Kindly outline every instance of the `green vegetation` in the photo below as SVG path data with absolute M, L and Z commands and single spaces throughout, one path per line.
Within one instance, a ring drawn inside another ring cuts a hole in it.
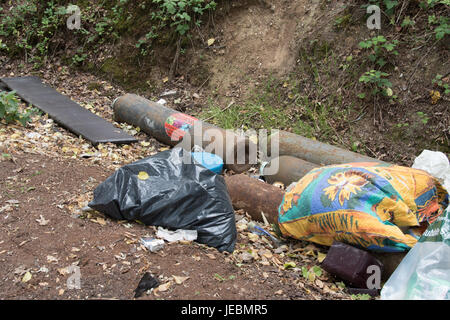
M 450 94 L 450 89 L 449 84 L 443 82 L 445 81 L 441 80 L 443 79 L 443 75 L 437 74 L 433 80 L 432 79 L 432 83 L 442 89 L 445 95 L 446 95 Z
M 35 111 L 33 109 L 29 109 L 22 113 L 19 109 L 19 102 L 16 96 L 14 91 L 6 92 L 2 91 L 0 94 L 0 121 L 2 120 L 6 122 L 6 124 L 18 122 L 25 126 L 31 119 L 31 117 Z
M 398 97 L 392 93 L 392 83 L 386 78 L 390 75 L 385 72 L 379 71 L 389 63 L 393 64 L 390 57 L 398 55 L 398 51 L 395 49 L 398 44 L 398 40 L 388 41 L 383 35 L 359 42 L 359 47 L 364 50 L 369 50 L 370 54 L 366 57 L 370 62 L 372 68 L 377 68 L 366 72 L 360 76 L 359 81 L 371 89 L 371 94 L 375 96 L 380 93 L 384 96 L 391 98 L 391 102 Z M 365 98 L 365 93 L 358 94 L 358 98 Z
M 137 53 L 144 57 L 152 52 L 153 45 L 159 43 L 173 44 L 178 40 L 177 55 L 182 51 L 181 44 L 183 39 L 190 38 L 192 26 L 200 26 L 202 22 L 201 18 L 205 13 L 215 9 L 216 2 L 209 0 L 144 0 L 135 2 L 128 0 L 109 1 L 101 0 L 79 3 L 81 14 L 81 29 L 67 30 L 66 21 L 73 12 L 74 5 L 65 0 L 42 1 L 38 0 L 22 0 L 15 4 L 10 3 L 11 7 L 7 10 L 0 9 L 0 36 L 5 37 L 6 41 L 0 43 L 0 50 L 7 50 L 12 54 L 23 54 L 25 60 L 35 63 L 36 69 L 58 52 L 67 52 L 69 62 L 74 65 L 81 65 L 91 57 L 87 52 L 97 54 L 104 44 L 116 42 L 123 34 L 141 37 L 136 42 Z
M 323 273 L 321 268 L 318 266 L 314 266 L 310 268 L 309 269 L 303 266 L 301 269 L 302 271 L 302 276 L 312 282 L 318 277 L 320 277 L 322 274 Z
M 331 139 L 335 132 L 330 122 L 337 118 L 345 121 L 349 110 L 343 107 L 343 101 L 331 96 L 321 101 L 314 101 L 305 93 L 301 91 L 301 84 L 293 75 L 291 79 L 284 81 L 271 77 L 266 82 L 264 86 L 255 90 L 248 100 L 242 104 L 232 104 L 227 108 L 223 109 L 210 99 L 208 108 L 199 116 L 223 128 L 230 129 L 241 129 L 245 130 L 252 129 L 265 129 L 269 130 L 274 129 L 288 130 L 311 138 L 324 139 Z

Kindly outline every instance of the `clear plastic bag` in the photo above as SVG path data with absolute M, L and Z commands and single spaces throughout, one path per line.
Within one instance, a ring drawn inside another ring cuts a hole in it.
M 388 280 L 381 291 L 381 299 L 386 300 L 450 300 L 450 205 L 443 214 L 432 224 L 427 229 L 421 237 L 418 243 L 411 249 L 395 271 Z

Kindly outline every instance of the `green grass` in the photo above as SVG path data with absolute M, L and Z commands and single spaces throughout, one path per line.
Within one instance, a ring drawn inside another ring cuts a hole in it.
M 349 108 L 345 107 L 339 96 L 330 96 L 322 101 L 315 101 L 298 90 L 298 85 L 293 77 L 285 81 L 271 77 L 266 81 L 265 85 L 255 90 L 245 102 L 234 104 L 228 108 L 220 106 L 211 99 L 208 108 L 201 113 L 200 118 L 226 129 L 257 129 L 277 129 L 290 131 L 307 137 L 320 139 L 324 141 L 332 139 L 335 131 L 331 124 L 335 118 L 345 122 L 348 117 Z

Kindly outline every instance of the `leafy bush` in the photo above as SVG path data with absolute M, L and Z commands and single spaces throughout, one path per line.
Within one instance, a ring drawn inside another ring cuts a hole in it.
M 366 40 L 359 43 L 359 47 L 363 49 L 368 49 L 372 50 L 371 54 L 367 57 L 370 61 L 382 67 L 388 62 L 385 60 L 390 54 L 394 55 L 398 55 L 397 50 L 394 50 L 398 43 L 397 39 L 392 41 L 393 42 L 388 42 L 384 36 L 378 36 L 371 39 Z
M 4 120 L 7 124 L 10 123 L 14 123 L 18 120 L 24 127 L 29 122 L 33 111 L 29 110 L 23 113 L 19 109 L 19 102 L 15 94 L 15 91 L 8 92 L 2 91 L 0 94 L 0 120 Z
M 394 99 L 396 98 L 391 88 L 393 84 L 386 78 L 390 74 L 376 70 L 371 70 L 364 73 L 359 79 L 359 81 L 365 84 L 370 86 L 372 89 L 372 94 L 375 95 L 382 93 L 384 96 L 391 97 Z M 364 97 L 363 95 L 359 97 Z

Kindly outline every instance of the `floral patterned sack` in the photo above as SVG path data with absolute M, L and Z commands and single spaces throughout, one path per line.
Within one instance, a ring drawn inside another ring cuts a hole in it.
M 367 163 L 360 162 L 322 167 L 312 170 L 298 182 L 292 190 L 286 193 L 279 209 L 278 222 L 283 235 L 330 246 L 335 241 L 345 242 L 375 251 L 395 252 L 408 250 L 416 244 L 418 236 L 411 232 L 404 234 L 399 227 L 417 227 L 432 223 L 438 216 L 442 214 L 448 203 L 449 195 L 439 181 L 424 171 L 405 167 L 373 162 Z

